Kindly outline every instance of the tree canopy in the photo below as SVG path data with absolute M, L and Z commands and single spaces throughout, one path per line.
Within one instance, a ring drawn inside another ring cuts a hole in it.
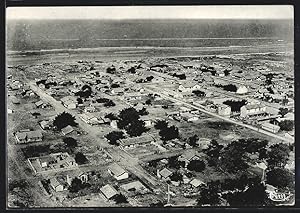
M 84 154 L 80 152 L 79 152 L 75 154 L 75 160 L 78 165 L 79 163 L 79 165 L 88 163 L 88 160 Z
M 202 172 L 205 168 L 206 166 L 204 161 L 198 160 L 192 160 L 192 162 L 191 160 L 187 166 L 187 169 L 191 171 Z
M 119 117 L 117 124 L 120 129 L 125 129 L 128 135 L 129 134 L 131 136 L 139 136 L 144 132 L 148 131 L 148 128 L 145 127 L 145 122 L 141 120 L 140 121 L 140 116 L 138 111 L 135 108 L 131 107 L 129 108 L 123 109 L 120 113 L 118 117 Z
M 107 138 L 110 144 L 115 145 L 119 146 L 117 145 L 119 145 L 118 140 L 121 139 L 125 138 L 124 135 L 124 133 L 120 131 L 113 131 L 111 132 L 106 135 L 105 134 L 105 138 Z
M 63 142 L 69 147 L 76 147 L 78 145 L 77 140 L 71 137 L 67 137 L 63 139 Z
M 279 188 L 292 187 L 294 186 L 294 175 L 286 169 L 280 168 L 276 168 L 268 172 L 266 177 L 267 179 L 267 183 L 274 186 Z
M 288 160 L 289 156 L 290 149 L 288 145 L 286 144 L 281 143 L 279 144 L 275 144 L 270 146 L 270 149 L 267 154 L 267 162 L 269 167 L 275 167 L 277 166 L 281 167 L 285 166 Z
M 294 127 L 294 121 L 290 120 L 284 120 L 280 122 L 279 123 L 280 129 L 284 131 L 292 131 Z
M 53 122 L 53 126 L 56 127 L 57 130 L 60 130 L 69 125 L 71 126 L 75 126 L 79 125 L 75 122 L 75 117 L 70 114 L 66 112 L 64 112 L 56 116 Z

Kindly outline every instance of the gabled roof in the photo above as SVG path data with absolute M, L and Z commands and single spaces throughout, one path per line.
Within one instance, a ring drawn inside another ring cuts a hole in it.
M 169 170 L 166 168 L 162 169 L 160 172 L 159 170 L 159 174 L 163 177 L 166 178 L 172 175 L 173 173 Z
M 55 187 L 62 185 L 57 179 L 58 178 L 54 177 L 50 179 L 50 184 L 53 188 L 57 188 Z
M 112 163 L 114 164 L 111 164 L 108 168 L 114 176 L 119 176 L 127 172 L 120 166 L 116 163 Z
M 190 184 L 195 187 L 197 187 L 203 184 L 206 184 L 204 182 L 199 179 L 194 178 L 191 182 L 190 180 Z
M 41 106 L 43 103 L 44 102 L 40 100 L 40 101 L 35 102 L 36 107 L 37 106 Z
M 61 129 L 62 133 L 67 134 L 72 133 L 70 132 L 74 131 L 73 127 L 69 125 L 65 127 L 66 128 Z
M 23 140 L 26 139 L 27 133 L 28 132 L 18 132 L 17 131 L 16 136 L 19 140 Z
M 192 149 L 188 150 L 187 150 L 180 156 L 183 158 L 187 160 L 191 160 L 194 156 L 198 156 L 198 152 Z
M 37 131 L 33 131 L 27 132 L 27 136 L 29 139 L 32 138 L 41 138 L 43 136 L 41 131 L 39 130 L 35 130 Z
M 100 190 L 104 195 L 107 199 L 111 199 L 113 197 L 118 194 L 117 190 L 112 186 L 109 184 L 106 185 L 102 187 L 101 188 Z

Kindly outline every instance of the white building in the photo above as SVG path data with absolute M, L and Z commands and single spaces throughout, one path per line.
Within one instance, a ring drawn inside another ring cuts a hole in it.
M 266 106 L 265 106 L 261 104 L 248 104 L 246 105 L 241 107 L 240 112 L 241 112 L 240 116 L 243 117 L 249 117 L 254 116 L 265 113 L 266 111 Z
M 126 179 L 129 177 L 128 171 L 127 173 L 122 167 L 115 163 L 111 164 L 108 168 L 108 172 L 117 180 L 121 180 Z

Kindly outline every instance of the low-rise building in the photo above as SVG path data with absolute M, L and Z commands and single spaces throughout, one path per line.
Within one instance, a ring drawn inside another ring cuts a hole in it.
M 230 117 L 231 113 L 231 107 L 227 105 L 223 104 L 219 104 L 218 106 L 218 110 L 217 110 L 219 115 L 223 116 Z
M 258 116 L 262 114 L 265 114 L 266 112 L 266 106 L 265 106 L 261 104 L 249 104 L 242 106 L 240 109 L 240 116 L 244 118 L 247 117 Z
M 53 121 L 51 120 L 44 120 L 39 123 L 42 129 L 46 130 L 51 128 L 53 124 Z
M 117 180 L 120 180 L 127 179 L 129 176 L 128 172 L 116 163 L 111 164 L 108 168 L 108 172 Z
M 145 135 L 143 136 L 136 137 L 130 138 L 120 139 L 120 145 L 124 148 L 132 148 L 138 146 L 145 146 L 149 144 L 154 141 L 154 138 L 149 135 Z
M 267 122 L 263 123 L 262 124 L 262 129 L 264 129 L 273 133 L 277 133 L 280 129 L 281 128 L 277 125 L 272 124 Z
M 75 109 L 77 106 L 77 102 L 76 97 L 71 96 L 67 96 L 63 98 L 62 97 L 61 101 L 66 108 L 71 109 Z
M 22 130 L 20 131 L 15 133 L 15 136 L 18 143 L 24 143 L 35 142 L 39 142 L 43 140 L 43 135 L 41 131 L 40 130 L 30 131 L 31 130 L 25 131 L 26 130 L 22 131 Z
M 189 183 L 192 187 L 196 188 L 202 185 L 206 185 L 202 180 L 195 178 L 194 179 L 189 182 Z
M 163 180 L 169 180 L 171 175 L 173 174 L 173 172 L 166 168 L 161 169 L 163 170 L 157 170 L 157 174 L 158 178 L 162 179 Z
M 74 131 L 73 127 L 69 125 L 67 126 L 66 127 L 61 129 L 62 134 L 65 135 L 69 134 Z
M 50 179 L 50 185 L 55 192 L 61 192 L 65 190 L 65 188 L 63 184 L 59 181 L 58 180 L 56 177 L 54 177 Z
M 100 190 L 105 197 L 105 198 L 109 200 L 110 199 L 111 199 L 118 194 L 117 190 L 112 186 L 110 184 L 106 184 L 106 185 L 100 188 Z

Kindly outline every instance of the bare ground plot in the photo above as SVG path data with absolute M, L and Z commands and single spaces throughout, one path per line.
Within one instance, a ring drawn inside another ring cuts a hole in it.
M 144 147 L 142 146 L 129 149 L 126 149 L 126 153 L 127 152 L 131 155 L 135 157 L 142 158 L 146 156 L 154 154 L 158 152 L 160 150 L 157 147 L 151 144 L 148 145 Z
M 174 121 L 179 130 L 183 138 L 191 137 L 189 136 L 196 134 L 201 138 L 206 138 L 218 140 L 221 143 L 228 143 L 239 138 L 256 138 L 265 139 L 273 143 L 280 142 L 280 140 L 276 139 L 254 131 L 247 128 L 243 127 L 220 120 L 218 119 L 212 118 L 207 120 L 203 119 L 193 122 L 180 122 Z

